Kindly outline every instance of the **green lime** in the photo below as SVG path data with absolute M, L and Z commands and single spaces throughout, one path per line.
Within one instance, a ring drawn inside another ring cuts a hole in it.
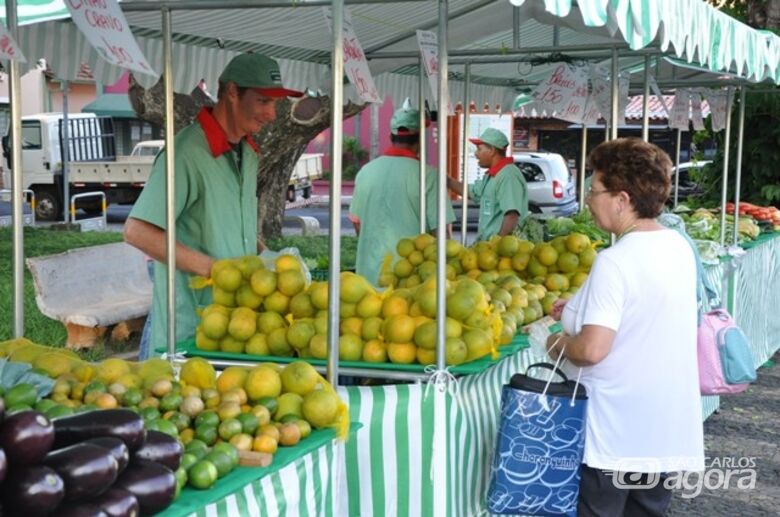
M 278 421 L 281 423 L 294 423 L 301 419 L 302 417 L 296 414 L 286 414 Z
M 137 406 L 143 399 L 143 394 L 141 390 L 137 388 L 129 388 L 125 393 L 122 399 L 122 403 L 126 406 Z
M 214 445 L 212 452 L 219 452 L 228 455 L 231 459 L 233 466 L 234 467 L 238 466 L 239 460 L 239 455 L 238 451 L 235 446 L 229 443 L 225 442 L 221 442 Z
M 83 393 L 85 395 L 93 391 L 98 391 L 101 393 L 107 393 L 107 388 L 103 382 L 97 381 L 92 381 L 84 387 Z
M 231 472 L 233 468 L 233 461 L 229 455 L 222 452 L 216 451 L 214 450 L 205 456 L 204 460 L 212 463 L 217 469 L 219 478 L 222 478 Z
M 202 425 L 209 425 L 215 427 L 219 425 L 220 421 L 219 416 L 216 411 L 212 410 L 205 410 L 198 415 L 195 420 L 195 428 L 199 427 Z
M 175 424 L 169 421 L 162 418 L 158 418 L 150 422 L 145 425 L 147 429 L 153 429 L 165 433 L 177 439 L 179 435 L 179 431 Z
M 146 422 L 154 420 L 160 417 L 160 413 L 158 409 L 151 407 L 147 407 L 140 410 L 140 415 L 143 419 Z
M 69 416 L 74 414 L 74 410 L 66 406 L 61 405 L 57 405 L 44 411 L 45 416 L 51 420 L 56 419 L 62 417 Z
M 169 393 L 161 398 L 159 407 L 162 412 L 173 411 L 177 411 L 181 404 L 183 399 L 180 394 Z
M 34 385 L 27 383 L 22 383 L 17 385 L 16 385 L 7 391 L 4 397 L 4 400 L 7 407 L 20 406 L 26 406 L 30 407 L 34 405 L 38 399 L 38 395 L 36 387 Z
M 242 432 L 242 426 L 239 420 L 233 418 L 229 418 L 220 423 L 218 430 L 220 438 L 226 441 L 230 440 L 233 436 Z
M 34 405 L 34 410 L 45 413 L 48 410 L 59 405 L 58 403 L 52 400 L 48 399 L 42 399 Z
M 218 471 L 215 465 L 209 461 L 204 460 L 200 460 L 190 467 L 187 472 L 188 478 L 188 483 L 195 488 L 200 489 L 209 489 L 218 478 Z
M 167 420 L 175 425 L 179 433 L 190 426 L 191 420 L 188 416 L 178 412 L 175 412 L 168 416 Z
M 299 428 L 301 435 L 301 439 L 305 439 L 310 435 L 312 430 L 311 426 L 308 421 L 303 419 L 299 419 L 294 422 Z
M 278 402 L 276 398 L 272 397 L 262 397 L 256 401 L 256 403 L 264 406 L 268 409 L 270 414 L 273 415 L 276 411 L 278 407 Z
M 16 404 L 18 405 L 11 406 L 6 409 L 6 413 L 12 414 L 15 413 L 25 411 L 33 410 L 33 409 L 30 405 L 24 404 Z
M 171 390 L 170 394 L 175 395 L 181 395 L 182 390 L 182 386 L 180 382 L 176 381 L 173 381 Z
M 184 449 L 186 454 L 191 454 L 199 460 L 203 458 L 207 454 L 209 450 L 209 446 L 205 442 L 197 438 L 192 440 L 186 445 Z
M 240 423 L 242 428 L 242 432 L 248 434 L 253 435 L 259 426 L 259 420 L 257 416 L 252 413 L 241 413 L 237 418 Z
M 182 456 L 180 463 L 180 467 L 186 470 L 197 462 L 200 458 L 195 454 L 191 452 L 185 452 Z M 207 453 L 207 449 L 203 449 L 203 457 Z
M 183 488 L 186 484 L 188 480 L 187 470 L 182 465 L 175 471 L 175 475 L 179 489 Z
M 204 442 L 209 446 L 213 445 L 217 439 L 217 428 L 218 427 L 206 424 L 202 424 L 197 426 L 195 430 L 195 438 Z
M 92 404 L 84 404 L 79 407 L 76 410 L 77 413 L 81 413 L 93 411 L 98 409 L 96 405 Z

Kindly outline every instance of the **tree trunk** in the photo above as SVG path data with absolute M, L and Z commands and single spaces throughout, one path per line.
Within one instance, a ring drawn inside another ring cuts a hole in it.
M 281 236 L 286 197 L 289 181 L 297 161 L 311 140 L 330 126 L 330 99 L 326 96 L 314 97 L 304 97 L 296 100 L 282 99 L 277 104 L 277 117 L 274 122 L 265 126 L 254 138 L 262 150 L 258 174 L 258 227 L 260 240 Z M 160 126 L 164 125 L 164 99 L 163 78 L 152 88 L 146 89 L 136 82 L 131 74 L 128 94 L 134 110 L 140 119 Z M 203 106 L 213 105 L 213 101 L 200 89 L 196 88 L 190 95 L 174 94 L 174 125 L 176 133 L 190 124 Z M 345 120 L 361 112 L 367 105 L 358 105 L 350 102 L 343 107 Z
M 748 24 L 753 27 L 763 29 L 772 30 L 776 32 L 780 29 L 780 0 L 747 0 L 747 10 Z

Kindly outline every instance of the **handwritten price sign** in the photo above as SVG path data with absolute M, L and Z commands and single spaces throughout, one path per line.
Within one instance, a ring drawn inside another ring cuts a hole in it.
M 21 62 L 26 62 L 26 60 L 18 46 L 7 30 L 4 24 L 0 23 L 0 59 L 5 60 L 11 60 Z
M 114 65 L 149 75 L 156 76 L 139 47 L 116 0 L 67 0 L 65 3 L 71 14 L 72 19 L 85 36 L 92 46 L 96 48 L 104 60 Z
M 343 34 L 344 66 L 345 74 L 363 101 L 371 103 L 382 103 L 382 99 L 376 88 L 361 45 L 354 32 L 350 12 L 345 7 L 344 12 Z M 331 33 L 333 33 L 332 14 L 330 8 L 322 8 Z

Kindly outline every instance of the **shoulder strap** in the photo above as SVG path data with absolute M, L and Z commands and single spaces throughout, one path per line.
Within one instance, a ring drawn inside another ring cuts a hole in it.
M 697 246 L 690 237 L 684 230 L 677 229 L 678 233 L 682 235 L 689 244 L 693 252 L 697 271 L 697 303 L 700 317 L 705 303 L 713 308 L 720 307 L 720 301 L 717 293 L 705 273 L 703 265 Z

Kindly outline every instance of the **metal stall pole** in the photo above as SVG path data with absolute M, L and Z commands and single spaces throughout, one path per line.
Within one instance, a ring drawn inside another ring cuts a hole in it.
M 425 88 L 426 74 L 422 55 L 420 55 L 419 64 L 418 92 L 419 102 L 418 101 L 420 131 L 419 136 L 420 140 L 419 161 L 419 204 L 420 226 L 420 234 L 427 233 L 426 200 L 426 196 L 427 190 L 426 185 L 427 167 L 426 163 L 427 157 L 427 137 L 426 124 L 425 101 Z
M 616 48 L 612 48 L 611 91 L 611 112 L 610 135 L 609 140 L 618 138 L 618 126 L 617 117 L 619 109 L 619 67 L 618 52 Z
M 10 108 L 11 147 L 12 177 L 12 240 L 13 300 L 13 331 L 14 337 L 24 337 L 24 264 L 23 227 L 23 173 L 22 150 L 21 100 L 20 69 L 17 61 L 11 60 L 8 65 Z M 17 0 L 6 0 L 7 28 L 12 37 L 18 42 Z
M 342 166 L 343 104 L 344 93 L 343 89 L 344 67 L 343 36 L 344 0 L 332 0 L 333 47 L 332 52 L 331 141 L 331 174 L 329 215 L 330 219 L 329 236 L 329 277 L 328 294 L 329 298 L 328 313 L 328 343 L 327 380 L 334 386 L 338 385 L 339 333 L 340 278 L 341 208 Z
M 586 125 L 583 120 L 581 140 L 581 147 L 580 164 L 578 178 L 579 206 L 579 213 L 585 210 L 585 193 L 586 171 L 588 130 Z
M 746 94 L 746 88 L 743 84 L 740 89 L 740 105 L 738 117 L 738 128 L 737 143 L 735 191 L 734 213 L 735 221 L 733 231 L 733 245 L 736 246 L 738 242 L 739 226 L 739 211 L 741 180 L 743 147 Z M 735 265 L 730 272 L 730 295 L 731 305 L 730 310 L 733 318 L 737 318 L 738 301 L 737 290 L 738 269 Z
M 721 206 L 720 221 L 721 225 L 720 234 L 720 241 L 721 246 L 725 245 L 726 229 L 726 215 L 725 206 L 727 201 L 728 171 L 730 152 L 731 124 L 732 98 L 732 88 L 728 87 L 727 102 L 724 142 L 724 156 L 721 199 Z M 738 211 L 736 215 L 738 221 Z
M 468 133 L 470 118 L 470 92 L 471 64 L 467 63 L 465 66 L 464 83 L 464 104 L 462 130 L 462 182 L 463 186 L 462 203 L 462 211 L 461 244 L 465 246 L 467 242 L 468 230 L 468 171 L 467 167 L 468 151 Z
M 513 35 L 513 49 L 520 49 L 520 26 L 521 22 L 520 15 L 520 8 L 516 6 L 513 6 L 512 37 Z
M 69 108 L 68 104 L 69 96 L 69 80 L 63 80 L 61 84 L 63 95 L 62 111 L 63 115 L 62 120 L 62 129 L 61 136 L 62 144 L 61 148 L 62 170 L 63 196 L 63 222 L 68 223 L 68 215 L 70 194 L 69 185 L 69 144 L 70 138 L 69 129 Z
M 649 106 L 650 84 L 650 56 L 646 55 L 644 59 L 644 73 L 643 96 L 642 129 L 642 140 L 649 143 Z
M 172 12 L 165 6 L 162 10 L 163 40 L 165 115 L 165 161 L 166 183 L 166 257 L 167 327 L 167 357 L 171 364 L 174 360 L 176 342 L 176 300 L 175 285 L 176 263 L 176 231 L 175 208 L 175 182 L 174 111 L 172 48 Z
M 437 370 L 444 370 L 446 364 L 445 360 L 446 290 L 445 282 L 446 274 L 446 221 L 445 205 L 447 190 L 446 180 L 448 176 L 447 169 L 447 151 L 448 135 L 447 131 L 448 99 L 447 91 L 448 71 L 448 5 L 447 0 L 438 0 L 438 54 L 439 64 L 438 87 L 438 150 L 439 174 L 437 204 L 437 240 L 436 293 L 437 307 L 436 314 L 437 320 L 436 325 L 437 329 L 436 352 Z
M 675 171 L 679 171 L 680 162 L 681 146 L 681 130 L 677 128 L 676 136 L 675 159 Z M 673 207 L 677 209 L 679 198 L 679 176 L 678 172 L 675 172 L 674 190 L 673 203 Z

